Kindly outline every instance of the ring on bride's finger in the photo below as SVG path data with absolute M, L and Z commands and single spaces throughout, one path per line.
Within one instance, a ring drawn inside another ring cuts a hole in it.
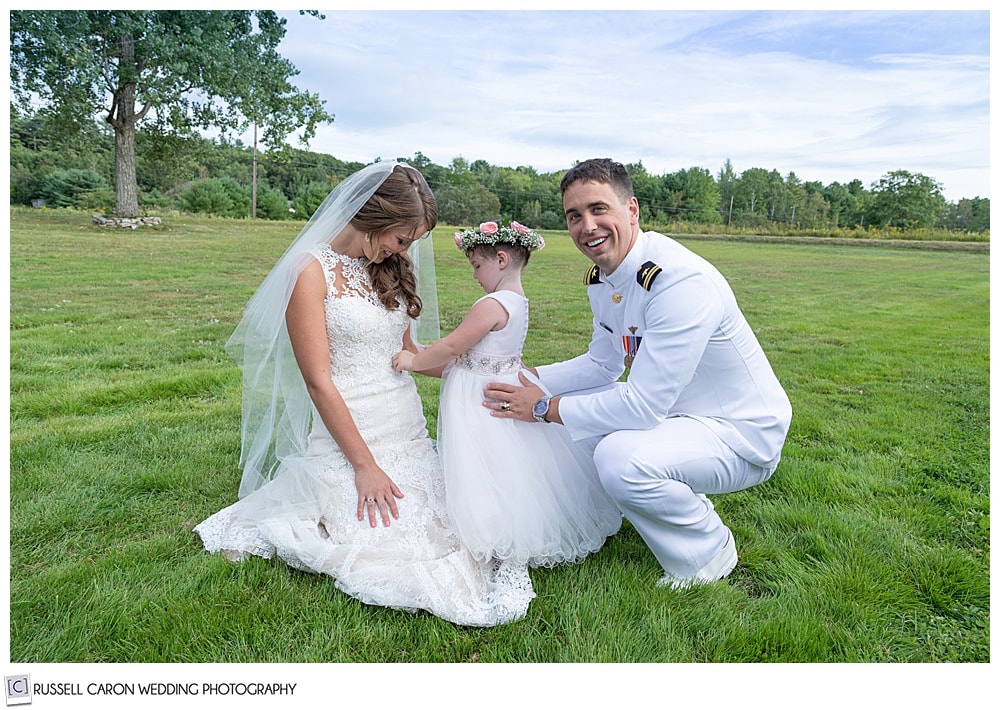
M 369 497 L 365 500 L 369 503 L 373 503 L 375 502 L 375 498 L 371 497 Z
M 509 410 L 510 408 L 510 402 L 506 401 L 505 401 L 500 404 L 500 410 L 505 412 Z

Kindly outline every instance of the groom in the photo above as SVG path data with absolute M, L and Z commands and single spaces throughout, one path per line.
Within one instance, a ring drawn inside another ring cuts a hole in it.
M 725 578 L 737 564 L 735 540 L 705 495 L 741 490 L 767 480 L 777 466 L 791 418 L 791 405 L 725 279 L 711 264 L 668 237 L 638 228 L 639 208 L 626 168 L 605 158 L 582 162 L 567 172 L 560 184 L 568 229 L 576 247 L 594 263 L 585 277 L 594 321 L 588 352 L 570 360 L 533 369 L 544 389 L 522 376 L 523 387 L 492 382 L 483 394 L 494 416 L 564 425 L 572 438 L 594 446 L 594 459 L 604 487 L 653 552 L 664 572 L 658 585 L 681 588 Z M 617 381 L 627 369 L 627 381 Z

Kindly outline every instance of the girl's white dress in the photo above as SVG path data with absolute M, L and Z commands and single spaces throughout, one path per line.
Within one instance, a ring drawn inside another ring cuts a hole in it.
M 422 405 L 411 376 L 394 372 L 391 362 L 411 321 L 403 308 L 388 312 L 372 292 L 363 260 L 348 259 L 323 246 L 313 252 L 327 275 L 328 290 L 325 305 L 332 378 L 377 462 L 406 495 L 398 502 L 399 518 L 386 527 L 356 520 L 358 495 L 351 466 L 315 412 L 307 451 L 283 459 L 281 469 L 270 482 L 195 527 L 208 551 L 221 552 L 234 561 L 253 555 L 269 558 L 276 556 L 294 568 L 332 576 L 338 588 L 366 603 L 408 610 L 425 610 L 460 625 L 489 626 L 523 617 L 533 593 L 526 566 L 478 559 L 461 542 L 448 517 L 441 464 L 427 432 Z
M 504 289 L 482 297 L 496 299 L 510 316 L 504 329 L 490 332 L 471 349 L 457 358 L 445 370 L 441 387 L 438 423 L 438 448 L 444 470 L 448 510 L 453 523 L 464 542 L 479 559 L 497 558 L 541 567 L 577 561 L 601 548 L 607 537 L 619 530 L 623 516 L 602 488 L 589 449 L 572 441 L 561 425 L 529 422 L 493 417 L 482 404 L 484 386 L 491 381 L 519 384 L 521 353 L 528 326 L 528 301 L 524 296 Z

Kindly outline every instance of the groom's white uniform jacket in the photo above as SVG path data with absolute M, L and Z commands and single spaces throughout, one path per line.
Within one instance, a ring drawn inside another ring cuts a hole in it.
M 589 299 L 594 317 L 592 340 L 587 353 L 570 360 L 537 368 L 541 381 L 554 394 L 597 389 L 591 393 L 564 397 L 559 401 L 559 414 L 569 434 L 576 440 L 605 435 L 618 430 L 651 430 L 669 417 L 691 417 L 704 423 L 743 458 L 766 469 L 776 467 L 791 420 L 791 406 L 751 328 L 740 311 L 731 288 L 715 267 L 677 242 L 656 232 L 644 232 L 614 273 L 606 275 L 593 266 L 587 277 Z M 616 382 L 625 370 L 625 357 L 631 348 L 635 353 L 626 382 Z

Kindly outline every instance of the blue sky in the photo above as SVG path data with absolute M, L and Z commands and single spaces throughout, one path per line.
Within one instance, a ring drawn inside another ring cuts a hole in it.
M 279 51 L 301 71 L 294 83 L 324 99 L 337 121 L 320 128 L 309 149 L 356 161 L 413 156 L 418 151 L 442 166 L 459 157 L 506 166 L 530 165 L 542 172 L 561 171 L 588 157 L 610 157 L 626 163 L 641 162 L 653 175 L 698 166 L 716 174 L 728 158 L 737 172 L 756 166 L 824 183 L 860 179 L 867 186 L 889 171 L 900 169 L 923 173 L 940 182 L 948 200 L 989 195 L 989 14 L 984 10 L 936 11 L 799 11 L 417 10 L 386 9 L 371 11 L 323 10 L 324 21 L 287 11 L 287 34 Z

